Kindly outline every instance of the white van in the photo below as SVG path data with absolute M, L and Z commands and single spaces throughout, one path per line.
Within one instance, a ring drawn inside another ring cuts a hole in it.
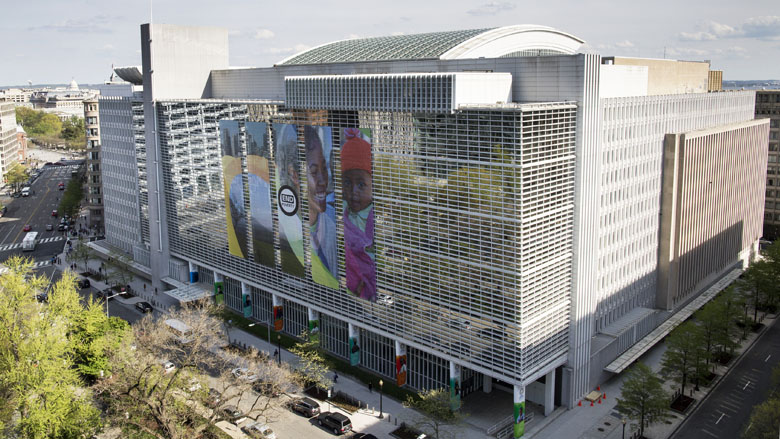
M 184 345 L 191 343 L 192 339 L 190 338 L 191 332 L 189 327 L 183 322 L 177 319 L 168 319 L 164 321 L 164 322 L 172 333 L 176 338 L 177 343 Z
M 24 197 L 28 197 L 30 194 L 30 190 L 31 190 L 29 186 L 22 188 L 21 195 Z

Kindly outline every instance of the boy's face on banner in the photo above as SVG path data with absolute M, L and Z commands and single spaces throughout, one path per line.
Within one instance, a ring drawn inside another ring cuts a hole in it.
M 319 140 L 317 139 L 313 148 L 307 152 L 307 168 L 308 194 L 309 206 L 312 212 L 318 214 L 326 211 L 326 200 L 328 184 L 328 171 L 326 163 Z
M 366 208 L 372 201 L 372 181 L 371 176 L 367 171 L 360 169 L 352 169 L 344 172 L 343 177 L 343 188 L 344 198 L 351 212 L 356 213 Z

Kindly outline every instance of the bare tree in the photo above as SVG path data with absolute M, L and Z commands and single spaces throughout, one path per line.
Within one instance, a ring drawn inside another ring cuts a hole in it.
M 284 398 L 272 396 L 276 393 L 296 391 L 289 369 L 262 360 L 255 350 L 242 354 L 226 348 L 227 335 L 215 308 L 188 307 L 156 319 L 150 315 L 134 325 L 134 347 L 117 351 L 114 357 L 114 375 L 98 384 L 109 414 L 118 423 L 126 424 L 159 438 L 197 438 L 220 419 L 221 410 L 228 405 L 236 406 L 250 418 L 267 421 L 284 404 Z M 272 389 L 272 392 L 258 392 L 252 389 Z M 175 368 L 165 367 L 167 362 L 172 362 Z M 172 324 L 171 319 L 177 320 L 182 324 Z

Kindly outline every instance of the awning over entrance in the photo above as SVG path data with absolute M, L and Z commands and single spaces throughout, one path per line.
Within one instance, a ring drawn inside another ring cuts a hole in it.
M 688 304 L 672 315 L 664 322 L 605 367 L 605 371 L 611 372 L 616 374 L 620 373 L 628 367 L 667 335 L 675 328 L 708 302 L 735 280 L 743 271 L 742 269 L 734 269 L 727 274 Z
M 196 301 L 213 295 L 213 290 L 208 289 L 208 286 L 200 284 L 184 284 L 176 282 L 179 286 L 175 289 L 164 291 L 165 294 L 171 297 L 179 302 L 179 304 L 183 304 Z

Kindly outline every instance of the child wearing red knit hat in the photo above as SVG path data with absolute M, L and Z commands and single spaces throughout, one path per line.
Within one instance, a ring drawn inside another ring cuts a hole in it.
M 344 223 L 345 255 L 345 266 L 347 286 L 350 292 L 364 299 L 372 301 L 376 301 L 376 270 L 374 236 L 374 217 L 372 187 L 371 144 L 363 138 L 363 133 L 357 129 L 343 129 L 344 140 L 341 151 L 342 187 L 344 203 L 343 219 Z

